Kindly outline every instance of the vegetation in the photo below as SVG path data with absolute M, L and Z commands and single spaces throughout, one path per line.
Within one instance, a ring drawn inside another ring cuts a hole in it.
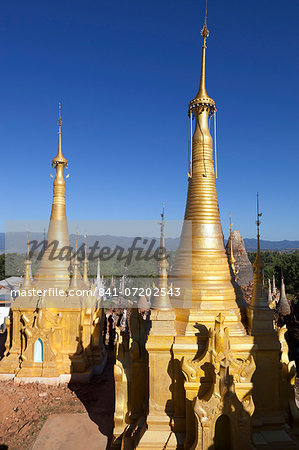
M 4 253 L 0 255 L 0 280 L 3 280 L 5 277 L 5 255 Z
M 142 259 L 137 261 L 134 257 L 127 267 L 125 258 L 127 254 L 125 252 L 121 261 L 117 256 L 105 261 L 101 261 L 101 274 L 106 278 L 112 278 L 110 277 L 119 278 L 125 274 L 128 279 L 135 280 L 133 283 L 135 287 L 144 287 L 151 286 L 157 274 L 157 262 L 155 258 L 147 260 Z M 23 254 L 10 253 L 5 255 L 0 255 L 0 269 L 1 279 L 12 276 L 24 276 L 24 261 L 26 256 Z M 96 278 L 97 274 L 98 259 L 88 262 L 88 276 L 92 279 Z M 32 274 L 35 274 L 39 267 L 40 261 L 37 260 L 37 254 L 32 257 Z M 175 254 L 174 250 L 167 252 L 169 265 L 171 266 L 174 260 Z M 83 263 L 80 261 L 80 266 L 81 274 L 83 271 Z
M 282 272 L 284 277 L 286 288 L 286 292 L 293 295 L 297 295 L 299 291 L 299 252 L 298 250 L 293 253 L 272 252 L 268 250 L 261 252 L 261 257 L 264 263 L 264 274 L 265 282 L 268 278 L 272 281 L 273 275 L 275 276 L 276 286 L 280 289 L 281 279 L 281 274 Z M 251 263 L 255 261 L 256 253 L 254 252 L 248 252 L 248 256 Z
M 299 251 L 290 254 L 278 252 L 272 252 L 268 250 L 260 253 L 264 264 L 264 272 L 265 280 L 269 279 L 272 281 L 273 274 L 275 277 L 277 288 L 280 288 L 281 276 L 281 271 L 283 272 L 287 293 L 295 295 L 299 292 Z M 114 277 L 118 278 L 125 274 L 131 280 L 135 287 L 144 287 L 152 285 L 157 273 L 157 263 L 154 258 L 147 261 L 143 260 L 137 261 L 133 259 L 129 266 L 125 268 L 125 260 L 119 261 L 115 256 L 112 259 L 101 262 L 101 274 L 109 278 L 113 275 Z M 8 255 L 0 254 L 0 279 L 10 276 L 22 276 L 24 273 L 24 263 L 25 255 L 13 253 Z M 88 272 L 90 278 L 96 278 L 97 268 L 97 259 L 89 263 L 89 268 Z M 32 267 L 33 276 L 39 266 L 39 262 L 33 256 Z M 168 260 L 171 268 L 175 255 L 175 251 L 170 251 Z M 254 252 L 248 252 L 250 262 L 253 263 L 256 255 Z M 81 272 L 83 268 L 81 262 Z

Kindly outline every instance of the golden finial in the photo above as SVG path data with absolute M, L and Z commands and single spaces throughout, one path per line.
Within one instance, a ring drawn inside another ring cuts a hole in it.
M 61 104 L 59 104 L 59 116 L 58 125 L 59 129 L 58 134 L 58 152 L 56 156 L 52 161 L 52 166 L 55 167 L 56 173 L 53 185 L 54 196 L 53 200 L 51 216 L 51 220 L 61 221 L 62 220 L 66 220 L 65 203 L 65 181 L 63 172 L 64 168 L 68 166 L 67 160 L 64 157 L 62 153 L 61 134 L 61 123 L 62 125 L 61 116 Z
M 87 249 L 87 235 L 85 232 L 85 251 L 84 253 L 85 255 L 83 263 L 83 279 L 84 283 L 88 285 L 89 282 L 88 277 L 88 266 Z
M 204 25 L 202 30 L 201 31 L 201 35 L 204 39 L 204 41 L 203 45 L 206 46 L 206 39 L 209 35 L 209 31 L 207 27 L 207 0 L 206 0 L 205 17 Z
M 62 134 L 61 129 L 62 125 L 61 112 L 61 103 L 59 103 L 59 109 L 58 128 L 58 135 L 59 139 L 58 146 L 58 152 L 56 156 L 52 161 L 52 165 L 56 167 L 57 167 L 58 164 L 62 164 L 65 167 L 67 167 L 68 163 L 66 159 L 63 155 L 62 153 L 62 149 L 61 134 Z
M 208 96 L 206 88 L 206 48 L 207 48 L 206 44 L 206 40 L 209 35 L 209 31 L 207 27 L 207 12 L 206 12 L 204 24 L 203 28 L 201 32 L 201 36 L 203 37 L 202 54 L 202 55 L 201 76 L 199 90 L 196 96 L 196 98 L 207 98 Z
M 201 36 L 203 37 L 202 54 L 201 71 L 201 75 L 199 89 L 195 97 L 189 104 L 189 115 L 192 111 L 196 112 L 197 107 L 208 107 L 210 114 L 214 114 L 213 113 L 215 109 L 215 104 L 214 100 L 209 97 L 206 88 L 206 48 L 207 48 L 206 44 L 206 40 L 209 35 L 209 31 L 207 27 L 207 2 L 206 0 L 205 18 L 203 27 L 201 31 Z

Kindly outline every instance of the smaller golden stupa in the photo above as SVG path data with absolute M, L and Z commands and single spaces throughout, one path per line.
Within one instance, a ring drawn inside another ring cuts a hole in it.
M 59 113 L 58 128 L 58 152 L 52 163 L 56 173 L 53 186 L 53 197 L 52 208 L 45 250 L 42 257 L 39 269 L 31 283 L 30 274 L 29 241 L 25 263 L 25 275 L 21 293 L 15 300 L 12 299 L 10 314 L 5 323 L 7 328 L 6 353 L 0 364 L 0 377 L 18 380 L 39 380 L 44 382 L 67 381 L 72 377 L 82 374 L 88 375 L 94 367 L 99 369 L 103 364 L 105 352 L 102 343 L 101 335 L 102 319 L 102 309 L 97 306 L 92 290 L 88 291 L 89 284 L 87 274 L 87 256 L 85 252 L 85 268 L 83 280 L 79 272 L 77 256 L 77 242 L 74 256 L 69 244 L 69 236 L 65 205 L 65 184 L 64 171 L 68 163 L 62 152 L 61 134 L 62 120 Z M 51 253 L 56 245 L 55 254 L 63 257 L 51 257 Z M 71 279 L 70 272 L 70 262 L 73 269 L 73 274 Z

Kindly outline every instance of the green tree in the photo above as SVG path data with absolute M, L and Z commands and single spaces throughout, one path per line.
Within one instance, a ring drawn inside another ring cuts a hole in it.
M 3 280 L 5 277 L 5 255 L 4 253 L 0 255 L 0 280 Z
M 276 281 L 277 288 L 280 288 L 281 282 L 281 278 L 282 272 L 284 277 L 286 288 L 286 292 L 290 294 L 295 295 L 299 292 L 299 251 L 295 251 L 294 253 L 287 254 L 289 253 L 273 252 L 268 250 L 261 253 L 261 257 L 264 263 L 264 276 L 266 281 L 269 278 L 271 281 L 274 274 Z M 254 252 L 249 252 L 248 255 L 251 263 L 253 263 L 257 254 Z

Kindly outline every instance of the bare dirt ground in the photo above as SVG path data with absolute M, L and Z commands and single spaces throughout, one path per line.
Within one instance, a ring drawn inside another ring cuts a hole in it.
M 89 384 L 74 384 L 55 386 L 47 386 L 39 383 L 17 384 L 12 381 L 0 381 L 0 450 L 9 449 L 9 450 L 20 449 L 27 450 L 31 449 L 41 429 L 49 416 L 55 414 L 61 414 L 88 413 L 89 419 L 97 425 L 100 434 L 108 439 L 107 447 L 109 449 L 113 434 L 114 396 L 114 389 L 113 370 L 115 359 L 113 352 L 109 352 L 106 366 L 102 374 L 93 377 Z M 66 440 L 67 436 L 62 436 L 62 442 Z
M 99 429 L 95 423 L 91 421 L 87 413 L 68 413 L 66 414 L 54 414 L 49 416 L 38 436 L 33 446 L 32 450 L 51 450 L 55 449 L 66 450 L 81 450 L 85 448 L 89 450 L 105 450 L 107 445 L 107 439 L 103 434 L 99 433 Z
M 81 413 L 85 412 L 85 408 L 78 399 L 75 393 L 69 390 L 67 386 L 46 386 L 34 383 L 18 385 L 10 381 L 0 382 L 0 447 L 6 445 L 10 450 L 17 449 L 30 449 L 47 418 L 50 414 L 59 413 Z

